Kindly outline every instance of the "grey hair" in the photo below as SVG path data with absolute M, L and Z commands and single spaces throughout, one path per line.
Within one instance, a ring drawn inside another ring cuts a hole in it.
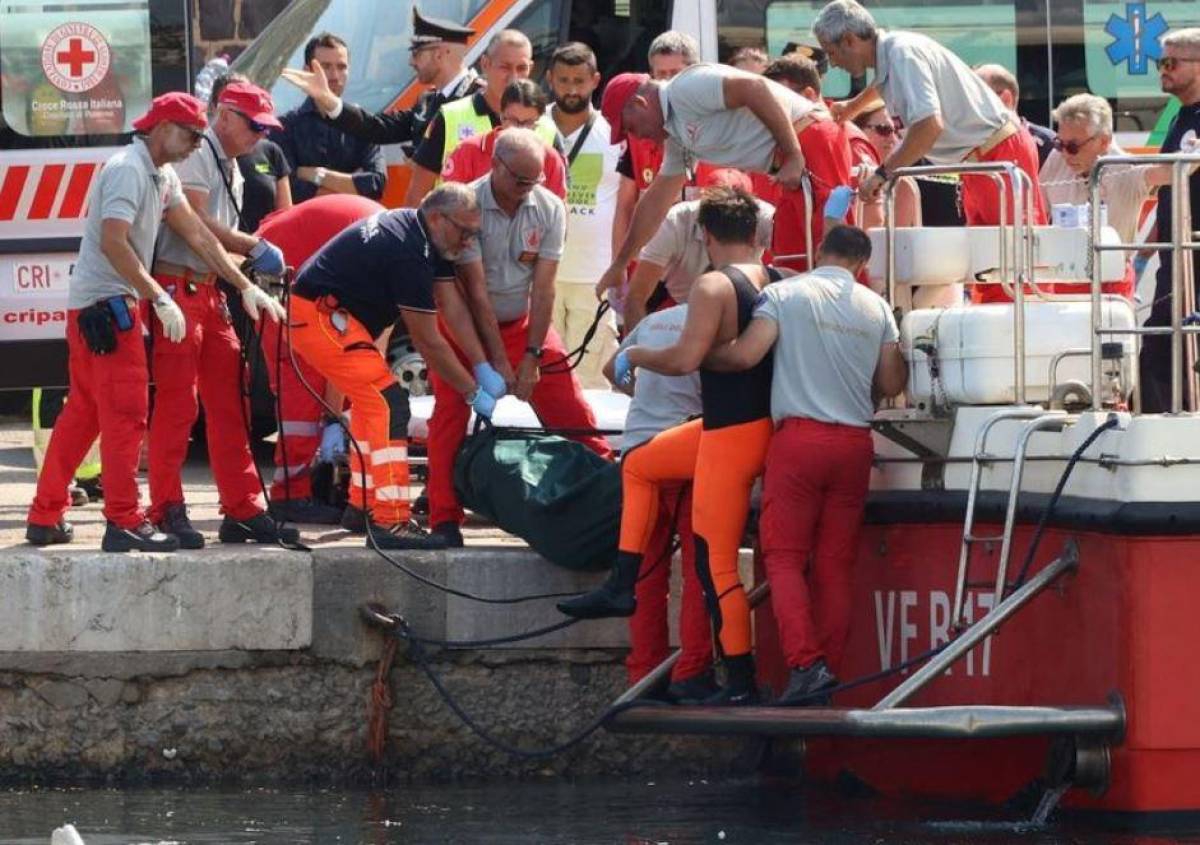
M 998 64 L 981 64 L 974 68 L 977 75 L 991 88 L 998 94 L 1002 90 L 1008 90 L 1013 96 L 1014 102 L 1019 101 L 1020 89 L 1016 78 L 1005 66 Z
M 1085 93 L 1072 96 L 1062 102 L 1052 113 L 1054 120 L 1059 124 L 1066 122 L 1086 122 L 1091 133 L 1111 136 L 1113 132 L 1113 116 L 1110 104 L 1102 97 Z
M 521 128 L 506 129 L 497 139 L 494 148 L 494 157 L 498 158 L 507 163 L 511 160 L 513 156 L 525 153 L 541 161 L 544 155 L 545 144 L 533 130 Z
M 510 46 L 523 47 L 532 54 L 532 45 L 525 33 L 515 29 L 505 29 L 495 35 L 489 43 L 485 52 L 489 58 L 493 57 L 501 46 Z
M 1169 47 L 1177 47 L 1200 52 L 1200 27 L 1191 27 L 1171 30 L 1161 38 L 1161 44 L 1164 48 Z
M 689 65 L 694 65 L 700 61 L 700 51 L 698 43 L 691 35 L 673 30 L 668 30 L 655 37 L 648 48 L 648 59 L 658 55 L 678 55 Z
M 446 182 L 435 188 L 426 195 L 420 204 L 420 208 L 427 213 L 436 212 L 443 215 L 461 211 L 471 212 L 477 209 L 478 205 L 475 191 L 467 185 L 462 183 Z
M 825 43 L 836 43 L 841 41 L 848 33 L 865 40 L 875 38 L 877 34 L 877 26 L 873 17 L 864 7 L 854 0 L 833 0 L 824 6 L 813 21 L 812 32 L 819 41 Z

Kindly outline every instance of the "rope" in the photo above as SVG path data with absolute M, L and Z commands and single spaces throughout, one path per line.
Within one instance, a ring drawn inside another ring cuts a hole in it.
M 587 351 L 588 346 L 597 332 L 602 319 L 611 306 L 607 299 L 602 299 L 598 304 L 592 322 L 586 331 L 580 345 L 574 349 L 567 352 L 559 358 L 543 363 L 539 368 L 544 373 L 558 373 L 567 372 L 578 367 Z
M 387 639 L 371 689 L 368 711 L 367 750 L 376 765 L 380 765 L 383 761 L 388 730 L 388 716 L 394 702 L 389 683 L 390 675 L 399 641 L 393 637 Z

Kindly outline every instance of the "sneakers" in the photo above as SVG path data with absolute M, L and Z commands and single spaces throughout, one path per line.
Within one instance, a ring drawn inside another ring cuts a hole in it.
M 464 545 L 464 540 L 460 527 L 457 523 L 450 521 L 440 523 L 432 528 L 431 534 L 440 537 L 444 540 L 446 548 L 462 548 Z
M 124 529 L 109 521 L 100 547 L 106 552 L 124 552 L 135 551 L 158 552 L 173 552 L 179 548 L 179 541 L 175 536 L 158 531 L 147 519 L 135 528 Z
M 71 507 L 82 507 L 87 505 L 91 502 L 88 493 L 77 483 L 73 483 L 67 487 Z
M 830 696 L 821 692 L 837 686 L 839 682 L 829 669 L 823 659 L 819 659 L 807 668 L 793 668 L 790 673 L 789 682 L 784 692 L 775 703 L 780 706 L 829 706 Z
M 182 502 L 166 506 L 163 516 L 157 524 L 158 529 L 165 533 L 175 535 L 178 539 L 180 549 L 195 550 L 204 548 L 205 542 L 204 536 L 192 526 L 188 517 L 186 507 Z
M 342 528 L 353 534 L 366 535 L 366 530 L 367 518 L 364 510 L 352 505 L 347 505 L 342 514 L 340 522 Z
M 300 538 L 298 530 L 291 527 L 278 525 L 263 511 L 245 520 L 238 520 L 226 515 L 220 525 L 218 537 L 222 543 L 247 543 L 270 544 L 280 543 L 291 544 L 297 543 Z
M 341 522 L 344 510 L 324 504 L 310 498 L 305 499 L 291 499 L 272 501 L 269 506 L 269 512 L 275 519 L 285 522 L 306 524 L 337 525 Z
M 666 688 L 665 698 L 672 703 L 687 705 L 696 705 L 718 694 L 721 690 L 716 681 L 714 672 L 710 669 L 697 675 L 673 682 Z
M 70 543 L 73 538 L 73 527 L 64 520 L 60 520 L 56 525 L 47 526 L 28 523 L 25 536 L 27 542 L 35 546 L 43 546 Z
M 428 533 L 414 522 L 408 521 L 389 526 L 382 526 L 372 521 L 370 534 L 366 541 L 366 546 L 372 549 L 372 537 L 378 548 L 385 550 L 440 550 L 446 548 L 446 540 L 442 535 Z

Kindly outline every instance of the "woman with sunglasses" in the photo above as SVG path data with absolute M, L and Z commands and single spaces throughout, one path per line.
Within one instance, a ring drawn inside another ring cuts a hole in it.
M 901 142 L 901 133 L 885 106 L 880 101 L 878 107 L 862 113 L 855 117 L 853 123 L 864 131 L 879 157 L 883 162 Z M 922 226 L 920 188 L 912 177 L 903 177 L 898 181 L 895 193 L 896 225 L 900 227 Z M 862 228 L 884 226 L 884 211 L 882 197 L 874 202 L 863 204 Z

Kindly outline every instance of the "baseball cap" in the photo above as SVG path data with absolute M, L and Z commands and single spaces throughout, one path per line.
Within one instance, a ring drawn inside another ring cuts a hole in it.
M 226 86 L 221 92 L 218 98 L 218 104 L 225 105 L 240 113 L 253 122 L 265 126 L 282 129 L 282 125 L 274 115 L 273 101 L 266 91 L 252 84 L 243 82 L 233 82 Z
M 722 186 L 742 190 L 753 195 L 753 184 L 749 176 L 744 172 L 735 168 L 717 167 L 701 162 L 697 168 L 696 181 L 699 188 Z
M 622 121 L 622 113 L 624 106 L 637 89 L 649 79 L 648 75 L 640 73 L 622 73 L 612 78 L 605 87 L 601 103 L 601 113 L 611 126 L 610 144 L 618 144 L 627 136 Z
M 207 129 L 206 105 L 200 100 L 189 94 L 181 92 L 168 92 L 153 99 L 147 112 L 132 123 L 133 128 L 140 132 L 148 132 L 163 121 L 172 122 L 200 130 Z

